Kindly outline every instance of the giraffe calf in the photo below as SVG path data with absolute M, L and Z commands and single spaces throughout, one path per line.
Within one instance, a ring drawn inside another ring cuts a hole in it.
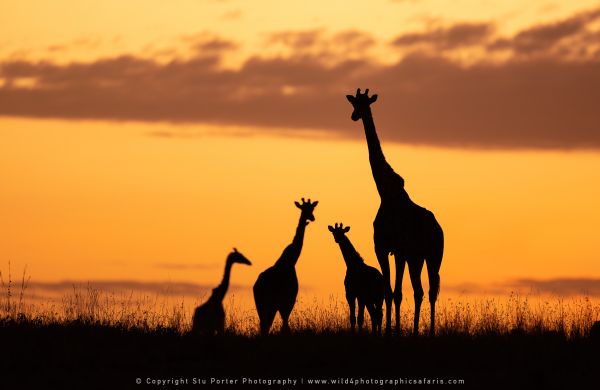
M 381 334 L 382 316 L 382 309 L 385 291 L 385 284 L 382 274 L 375 268 L 367 265 L 345 234 L 350 230 L 349 226 L 344 227 L 342 223 L 334 226 L 328 226 L 329 230 L 333 235 L 335 241 L 339 244 L 347 269 L 344 282 L 347 300 L 350 312 L 350 321 L 352 332 L 355 332 L 356 318 L 356 303 L 358 300 L 358 322 L 359 332 L 362 331 L 364 319 L 364 310 L 366 306 L 371 318 L 372 330 L 373 334 Z

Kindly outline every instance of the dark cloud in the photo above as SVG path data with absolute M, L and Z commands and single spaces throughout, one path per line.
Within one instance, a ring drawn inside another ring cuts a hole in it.
M 475 46 L 494 52 L 500 50 L 507 51 L 515 56 L 558 56 L 575 53 L 575 57 L 581 57 L 583 53 L 576 53 L 588 46 L 598 44 L 597 31 L 591 31 L 590 26 L 600 18 L 600 9 L 579 13 L 559 21 L 532 26 L 519 32 L 511 37 L 494 37 L 495 27 L 492 23 L 460 23 L 446 27 L 431 28 L 427 31 L 408 33 L 399 36 L 392 41 L 392 45 L 402 49 L 416 47 L 421 48 L 426 47 L 436 50 L 451 50 L 463 47 Z
M 144 282 L 128 280 L 88 281 L 76 281 L 67 280 L 56 282 L 32 282 L 28 283 L 28 289 L 44 291 L 56 293 L 67 293 L 71 292 L 75 289 L 85 289 L 90 288 L 99 290 L 106 293 L 132 293 L 157 294 L 171 296 L 200 296 L 205 293 L 210 291 L 216 286 L 212 285 L 204 285 L 192 283 L 180 282 Z M 233 291 L 247 288 L 242 286 L 233 285 L 229 288 Z
M 373 108 L 383 140 L 415 144 L 491 148 L 549 148 L 560 149 L 583 148 L 600 149 L 600 111 L 596 108 L 600 97 L 600 55 L 569 62 L 559 55 L 510 59 L 501 63 L 481 62 L 466 66 L 437 55 L 411 54 L 391 65 L 381 65 L 362 58 L 325 62 L 322 55 L 300 50 L 293 57 L 249 58 L 238 70 L 220 68 L 221 52 L 232 47 L 227 41 L 204 35 L 189 38 L 189 43 L 213 48 L 193 58 L 162 63 L 133 56 L 124 56 L 87 63 L 78 62 L 64 65 L 47 62 L 8 60 L 0 63 L 0 78 L 5 80 L 0 90 L 0 115 L 48 118 L 129 120 L 257 126 L 278 134 L 308 129 L 322 130 L 334 136 L 362 138 L 361 126 L 349 120 L 351 109 L 344 96 L 359 87 L 370 89 L 381 96 Z M 324 47 L 340 42 L 348 42 L 349 52 L 374 43 L 369 35 L 358 31 L 327 35 L 318 30 L 284 33 L 269 37 L 271 41 L 299 48 Z M 461 27 L 440 41 L 445 45 L 457 45 L 461 42 L 470 42 L 490 27 L 483 25 L 472 29 Z M 176 136 L 175 131 L 157 133 L 161 136 Z M 34 85 L 20 83 L 21 79 L 36 80 Z M 586 36 L 598 34 L 585 30 Z
M 487 47 L 492 50 L 510 50 L 518 54 L 525 55 L 529 55 L 541 53 L 546 53 L 552 49 L 562 41 L 569 38 L 588 37 L 587 26 L 600 17 L 600 9 L 587 12 L 581 13 L 560 21 L 536 26 L 522 31 L 510 38 L 499 38 Z M 578 43 L 588 44 L 594 41 L 585 39 Z
M 404 34 L 396 38 L 392 43 L 396 46 L 409 46 L 419 44 L 428 44 L 438 49 L 446 50 L 465 46 L 480 45 L 486 42 L 494 30 L 494 25 L 487 23 L 461 23 L 445 28 L 438 28 L 433 30 L 420 33 L 410 33 Z
M 419 144 L 515 148 L 600 148 L 600 113 L 596 105 L 600 98 L 600 62 L 568 63 L 548 59 L 528 62 L 510 62 L 500 65 L 480 64 L 465 68 L 443 58 L 412 56 L 390 66 L 378 66 L 359 61 L 343 62 L 334 66 L 324 66 L 316 58 L 274 59 L 251 59 L 238 71 L 219 69 L 217 57 L 198 58 L 187 61 L 174 61 L 164 65 L 134 57 L 122 57 L 94 62 L 63 65 L 17 61 L 3 63 L 0 72 L 7 82 L 0 90 L 0 114 L 34 117 L 188 122 L 264 126 L 268 128 L 305 128 L 322 129 L 342 136 L 361 137 L 360 128 L 349 120 L 350 108 L 343 97 L 357 86 L 368 87 L 380 94 L 380 100 L 374 107 L 377 122 L 386 140 Z M 12 79 L 32 78 L 38 81 L 35 88 L 12 88 Z

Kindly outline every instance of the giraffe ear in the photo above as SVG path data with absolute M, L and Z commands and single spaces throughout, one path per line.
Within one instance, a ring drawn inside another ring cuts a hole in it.
M 328 225 L 328 229 L 330 232 L 334 232 L 334 228 L 330 225 Z
M 315 207 L 317 206 L 318 202 L 319 201 L 316 201 L 312 203 L 312 206 Z
M 297 207 L 300 209 L 302 209 L 301 204 L 299 202 L 296 201 L 294 202 L 296 206 Z
M 345 233 L 347 233 L 350 229 L 350 227 L 348 226 L 344 228 L 343 231 Z
M 377 101 L 378 96 L 379 95 L 375 94 L 371 96 L 369 102 L 371 103 L 375 103 L 373 102 Z
M 346 95 L 347 100 L 351 103 L 354 104 L 355 100 L 355 97 L 352 95 Z

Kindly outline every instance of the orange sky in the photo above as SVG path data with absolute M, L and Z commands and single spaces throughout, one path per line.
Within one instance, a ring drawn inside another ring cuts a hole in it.
M 57 1 L 52 7 L 34 2 L 2 2 L 0 16 L 0 260 L 3 271 L 10 259 L 14 274 L 26 264 L 33 280 L 130 280 L 217 283 L 227 251 L 234 245 L 255 263 L 253 268 L 234 270 L 233 283 L 251 285 L 260 271 L 271 265 L 291 240 L 299 215 L 292 202 L 304 196 L 319 200 L 315 223 L 308 226 L 303 253 L 297 267 L 301 285 L 340 292 L 345 265 L 326 225 L 341 221 L 352 227 L 349 237 L 369 264 L 376 265 L 372 247 L 372 224 L 378 205 L 361 124 L 350 121 L 351 108 L 343 97 L 360 85 L 381 94 L 373 110 L 389 163 L 404 177 L 411 198 L 434 212 L 446 232 L 446 250 L 441 271 L 443 287 L 472 283 L 484 286 L 520 279 L 600 278 L 596 239 L 600 217 L 600 160 L 594 88 L 599 79 L 600 50 L 591 38 L 599 33 L 600 12 L 595 1 L 564 4 L 546 2 L 432 1 L 381 1 L 367 11 L 363 2 L 324 7 L 283 8 L 265 0 L 253 8 L 236 1 L 116 2 Z M 350 60 L 363 63 L 348 69 Z

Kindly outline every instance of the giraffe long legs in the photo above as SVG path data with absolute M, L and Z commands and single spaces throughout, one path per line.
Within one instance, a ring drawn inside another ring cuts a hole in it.
M 377 304 L 375 303 L 371 303 L 366 306 L 370 316 L 371 320 L 371 330 L 373 335 L 377 335 L 381 333 L 381 308 L 378 308 Z
M 376 256 L 378 260 L 382 273 L 385 285 L 385 293 L 386 315 L 386 327 L 385 331 L 387 335 L 391 333 L 391 314 L 392 306 L 391 308 L 392 300 L 392 292 L 390 278 L 390 271 L 388 255 L 388 251 L 376 247 Z
M 258 310 L 260 325 L 261 335 L 265 336 L 268 335 L 270 329 L 274 320 L 276 314 L 276 310 L 268 308 L 263 308 L 262 310 Z
M 290 315 L 293 308 L 293 306 L 291 307 L 285 306 L 287 307 L 284 307 L 280 308 L 279 312 L 281 316 L 282 320 L 282 333 L 286 334 L 290 334 L 289 319 Z
M 365 302 L 361 300 L 359 300 L 358 305 L 358 323 L 359 333 L 362 333 L 364 322 L 364 318 Z
M 418 336 L 419 330 L 419 326 L 420 310 L 423 298 L 424 293 L 420 277 L 424 261 L 412 260 L 411 262 L 409 259 L 408 265 L 411 282 L 413 288 L 414 296 L 415 309 L 414 318 L 414 323 L 413 334 Z
M 374 336 L 376 333 L 376 325 L 375 308 L 374 304 L 370 303 L 369 302 L 366 306 L 367 311 L 369 314 L 371 322 L 371 331 Z
M 430 321 L 430 335 L 433 336 L 435 335 L 435 308 L 437 297 L 439 293 L 440 279 L 439 274 L 432 275 L 431 273 L 428 273 L 429 277 L 430 287 L 429 293 L 430 309 L 431 316 Z
M 289 314 L 291 313 L 286 313 L 286 315 L 284 315 L 280 310 L 280 314 L 282 318 L 282 330 L 281 330 L 283 334 L 288 334 L 290 333 L 289 320 Z
M 219 315 L 215 322 L 216 324 L 215 332 L 219 335 L 223 335 L 225 332 L 225 314 L 224 310 L 221 305 L 221 307 L 219 311 Z
M 426 264 L 428 273 L 429 285 L 429 297 L 431 314 L 430 323 L 430 335 L 433 336 L 435 335 L 435 307 L 437 299 L 439 294 L 440 286 L 440 278 L 439 271 L 441 263 L 441 255 L 438 262 L 434 260 L 436 259 L 426 260 Z
M 402 283 L 405 266 L 405 260 L 401 258 L 397 258 L 395 255 L 396 269 L 396 273 L 395 286 L 393 296 L 394 303 L 395 309 L 395 330 L 396 334 L 401 335 L 400 317 L 400 309 L 402 298 Z
M 355 332 L 356 318 L 356 310 L 355 297 L 347 295 L 346 298 L 349 306 L 351 330 L 353 334 Z

